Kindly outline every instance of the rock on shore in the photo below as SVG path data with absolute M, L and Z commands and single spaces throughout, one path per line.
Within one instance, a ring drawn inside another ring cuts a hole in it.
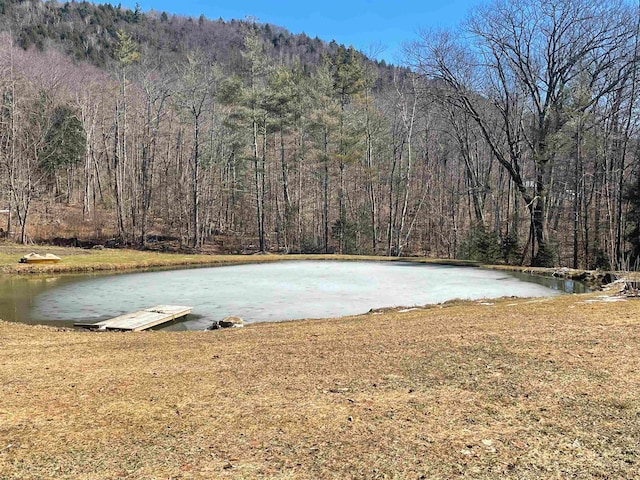
M 214 322 L 211 328 L 212 330 L 222 328 L 240 328 L 244 326 L 244 321 L 240 317 L 234 316 L 228 316 L 221 320 Z

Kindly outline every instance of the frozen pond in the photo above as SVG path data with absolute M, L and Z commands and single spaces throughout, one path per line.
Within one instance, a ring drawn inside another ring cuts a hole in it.
M 557 295 L 564 291 L 572 292 L 583 288 L 573 282 L 525 275 L 515 275 L 477 268 L 401 262 L 284 261 L 272 263 L 108 275 L 79 275 L 48 278 L 14 278 L 0 281 L 0 318 L 35 323 L 70 325 L 73 321 L 94 322 L 158 304 L 190 305 L 194 312 L 185 320 L 165 328 L 204 330 L 214 321 L 230 315 L 241 316 L 247 323 L 308 318 L 332 317 L 363 313 L 373 308 L 423 305 L 457 298 L 474 299 L 506 296 L 537 297 Z

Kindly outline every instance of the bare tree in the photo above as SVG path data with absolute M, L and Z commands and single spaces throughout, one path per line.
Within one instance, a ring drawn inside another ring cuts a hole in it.
M 202 158 L 201 158 L 203 125 L 212 106 L 215 91 L 216 81 L 215 70 L 209 59 L 201 52 L 192 52 L 187 58 L 187 62 L 183 67 L 181 84 L 176 95 L 176 103 L 184 112 L 189 119 L 190 126 L 193 130 L 192 144 L 190 158 L 191 182 L 191 240 L 193 248 L 200 248 L 202 243 L 201 199 L 201 178 Z
M 161 71 L 158 66 L 152 66 L 148 64 L 144 64 L 139 72 L 139 83 L 144 93 L 144 125 L 141 146 L 140 186 L 141 194 L 140 242 L 143 247 L 147 245 L 148 216 L 151 204 L 153 189 L 153 180 L 156 162 L 161 124 L 170 95 L 173 79 L 167 74 Z
M 626 4 L 620 1 L 606 3 L 590 0 L 561 0 L 525 1 L 508 0 L 477 9 L 461 32 L 436 34 L 424 33 L 420 41 L 413 44 L 408 53 L 415 67 L 426 76 L 446 86 L 445 95 L 477 123 L 497 160 L 508 173 L 529 209 L 531 220 L 533 264 L 547 263 L 549 254 L 546 222 L 549 175 L 555 156 L 549 141 L 565 122 L 562 112 L 564 100 L 568 90 L 580 75 L 587 75 L 591 88 L 589 101 L 583 108 L 587 108 L 618 86 L 633 64 L 631 12 Z M 491 121 L 496 111 L 501 121 L 496 129 Z

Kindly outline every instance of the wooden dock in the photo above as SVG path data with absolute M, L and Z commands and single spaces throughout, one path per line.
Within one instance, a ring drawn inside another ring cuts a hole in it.
M 153 327 L 187 315 L 192 312 L 192 307 L 185 306 L 159 305 L 153 307 L 126 314 L 110 319 L 95 323 L 74 323 L 74 326 L 99 330 L 113 330 L 136 331 L 142 331 Z

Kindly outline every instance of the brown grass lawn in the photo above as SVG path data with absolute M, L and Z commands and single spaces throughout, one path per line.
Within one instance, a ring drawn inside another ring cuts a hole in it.
M 636 299 L 606 303 L 598 293 L 584 296 L 564 296 L 548 300 L 507 299 L 489 302 L 462 302 L 405 312 L 388 312 L 336 319 L 252 325 L 243 329 L 206 332 L 99 333 L 64 331 L 0 322 L 0 479 L 196 479 L 237 478 L 305 479 L 592 478 L 640 478 L 640 304 Z
M 257 256 L 241 255 L 201 255 L 174 253 L 166 253 L 121 249 L 92 250 L 77 248 L 42 246 L 25 246 L 13 244 L 0 245 L 0 273 L 11 274 L 54 273 L 93 271 L 109 271 L 137 269 L 155 267 L 164 267 L 198 265 L 215 265 L 280 260 L 283 256 L 273 255 L 261 255 Z M 30 252 L 56 254 L 62 258 L 61 263 L 50 265 L 32 265 L 18 263 L 20 258 Z
M 284 255 L 273 254 L 255 255 L 219 255 L 176 253 L 166 253 L 125 249 L 106 249 L 102 250 L 34 245 L 25 246 L 16 244 L 0 243 L 0 274 L 14 274 L 61 273 L 128 270 L 161 267 L 220 265 L 295 260 L 342 260 L 409 261 L 423 263 L 447 263 L 457 265 L 477 265 L 477 262 L 420 258 L 403 258 L 372 256 L 302 254 Z M 43 254 L 52 253 L 61 257 L 62 261 L 57 264 L 36 265 L 18 263 L 21 257 L 32 252 Z

